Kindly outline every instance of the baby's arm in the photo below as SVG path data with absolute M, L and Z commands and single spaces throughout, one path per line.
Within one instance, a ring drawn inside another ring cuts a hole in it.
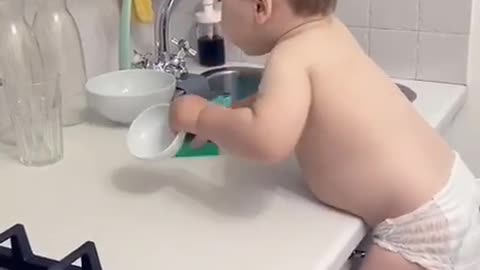
M 201 111 L 196 126 L 197 134 L 204 138 L 209 138 L 225 150 L 235 155 L 266 162 L 276 162 L 287 158 L 293 152 L 305 125 L 310 105 L 311 91 L 310 81 L 305 67 L 292 63 L 291 59 L 285 58 L 278 54 L 272 55 L 266 69 L 259 92 L 251 106 L 234 109 L 228 109 L 220 106 L 210 105 Z
M 233 104 L 232 103 L 232 108 L 235 109 L 243 107 L 251 107 L 254 103 L 256 100 L 256 95 L 253 95 L 245 99 L 238 101 Z

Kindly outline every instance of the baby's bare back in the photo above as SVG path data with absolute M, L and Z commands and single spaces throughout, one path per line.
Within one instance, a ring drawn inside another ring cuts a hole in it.
M 286 58 L 284 63 L 296 63 L 304 67 L 310 78 L 311 86 L 311 106 L 304 130 L 296 149 L 296 154 L 307 182 L 314 194 L 323 202 L 361 217 L 370 225 L 375 225 L 387 218 L 402 215 L 415 209 L 427 201 L 444 186 L 448 178 L 453 160 L 453 153 L 441 137 L 421 117 L 388 76 L 365 55 L 343 24 L 333 18 L 329 28 L 309 31 L 293 38 L 284 44 L 282 49 L 291 53 L 276 54 Z

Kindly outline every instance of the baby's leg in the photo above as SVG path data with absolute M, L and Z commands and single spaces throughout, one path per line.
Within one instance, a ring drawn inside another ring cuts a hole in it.
M 386 250 L 376 245 L 372 245 L 369 251 L 367 256 L 364 260 L 360 269 L 363 270 L 382 270 L 386 269 L 391 270 L 426 270 L 418 265 L 407 261 L 400 255 Z

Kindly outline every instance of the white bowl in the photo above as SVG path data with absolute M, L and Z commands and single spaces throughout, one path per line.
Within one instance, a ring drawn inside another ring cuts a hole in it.
M 115 122 L 126 124 L 131 123 L 140 113 L 153 105 L 158 104 L 170 103 L 175 91 L 176 83 L 174 76 L 160 71 L 133 69 L 108 73 L 92 78 L 86 83 L 87 95 L 89 106 L 99 113 L 103 116 Z
M 136 157 L 142 159 L 154 160 L 174 157 L 178 152 L 182 146 L 186 135 L 185 133 L 174 134 L 171 130 L 169 124 L 169 104 L 158 104 L 149 108 L 140 114 L 133 122 L 127 134 L 127 146 L 131 154 Z

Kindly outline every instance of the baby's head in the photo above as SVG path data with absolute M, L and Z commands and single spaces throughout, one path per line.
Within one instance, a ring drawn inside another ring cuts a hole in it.
M 330 15 L 335 9 L 338 0 L 223 0 L 223 14 L 224 30 L 231 40 L 246 53 L 250 55 L 261 55 L 270 52 L 279 38 L 289 30 L 305 21 Z

